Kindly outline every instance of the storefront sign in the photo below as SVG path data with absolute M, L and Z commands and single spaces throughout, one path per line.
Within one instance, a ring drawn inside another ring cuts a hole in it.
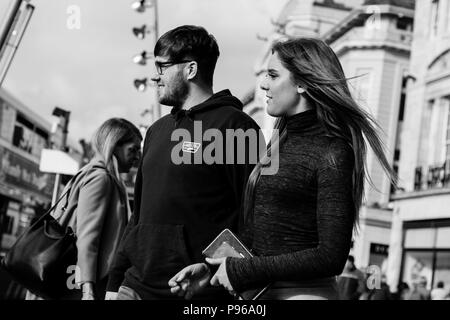
M 373 254 L 378 254 L 387 256 L 388 254 L 388 250 L 389 246 L 387 245 L 380 244 L 376 243 L 371 243 L 370 246 L 370 253 Z
M 39 165 L 5 148 L 0 146 L 0 183 L 4 183 L 40 194 L 48 198 L 52 196 L 52 183 L 53 179 L 52 175 L 39 172 Z

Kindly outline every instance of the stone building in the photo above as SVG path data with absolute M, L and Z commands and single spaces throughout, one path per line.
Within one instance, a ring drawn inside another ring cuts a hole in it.
M 382 129 L 381 137 L 386 146 L 388 160 L 396 171 L 398 167 L 398 160 L 401 153 L 398 137 L 401 131 L 404 113 L 405 87 L 409 74 L 409 65 L 414 13 L 414 1 L 373 1 L 364 1 L 362 6 L 355 9 L 332 29 L 322 35 L 322 39 L 328 43 L 336 53 L 348 78 L 357 77 L 349 82 L 355 100 L 372 115 Z M 360 230 L 355 236 L 352 252 L 359 267 L 375 265 L 385 269 L 387 260 L 392 215 L 391 190 L 390 180 L 384 173 L 373 152 L 369 149 L 367 159 L 367 172 L 370 176 L 372 183 L 366 183 L 365 201 L 360 211 Z
M 388 266 L 388 283 L 393 291 L 399 282 L 407 282 L 410 286 L 422 279 L 426 279 L 429 290 L 439 281 L 443 281 L 447 289 L 450 289 L 450 138 L 450 25 L 450 1 L 440 0 L 416 0 L 414 30 L 408 81 L 406 91 L 406 104 L 400 146 L 399 173 L 401 190 L 393 196 L 394 207 Z

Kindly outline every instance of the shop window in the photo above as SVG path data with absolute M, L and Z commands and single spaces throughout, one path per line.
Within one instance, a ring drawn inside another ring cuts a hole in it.
M 14 221 L 13 217 L 6 215 L 4 215 L 0 217 L 0 234 L 12 234 L 13 231 Z
M 450 227 L 442 227 L 444 228 L 439 228 L 437 229 L 436 244 L 436 248 L 450 248 Z
M 436 257 L 436 265 L 435 270 L 434 279 L 433 283 L 436 284 L 441 280 L 444 284 L 445 288 L 450 291 L 450 251 L 445 251 L 447 252 L 440 251 L 442 252 L 437 252 Z
M 436 229 L 422 228 L 417 229 L 410 229 L 406 230 L 404 247 L 409 249 L 414 248 L 433 248 Z
M 412 251 L 406 250 L 404 256 L 403 269 L 403 273 L 402 281 L 407 283 L 411 287 L 416 284 L 426 279 L 426 285 L 427 289 L 431 288 L 432 277 L 433 273 L 433 251 Z
M 14 129 L 13 138 L 13 145 L 39 158 L 42 150 L 48 146 L 49 134 L 43 130 L 35 126 L 29 121 L 24 117 L 19 114 L 17 117 Z
M 14 128 L 13 139 L 13 145 L 27 152 L 28 153 L 32 153 L 32 137 L 33 139 L 32 131 L 25 127 L 21 124 L 16 124 Z

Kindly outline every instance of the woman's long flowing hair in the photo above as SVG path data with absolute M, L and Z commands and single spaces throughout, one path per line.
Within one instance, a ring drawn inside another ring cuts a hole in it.
M 111 118 L 103 123 L 95 132 L 92 139 L 92 145 L 97 157 L 100 157 L 105 163 L 107 170 L 114 179 L 118 185 L 124 187 L 121 179 L 114 165 L 113 157 L 115 148 L 124 144 L 138 140 L 138 141 L 142 141 L 142 136 L 137 127 L 127 120 L 120 118 Z
M 396 185 L 396 175 L 389 164 L 384 151 L 384 146 L 376 130 L 380 129 L 373 117 L 361 108 L 352 97 L 341 65 L 334 51 L 324 42 L 318 39 L 308 38 L 298 38 L 275 43 L 272 49 L 273 53 L 277 53 L 282 65 L 290 72 L 293 83 L 302 87 L 305 91 L 304 96 L 312 107 L 316 111 L 318 120 L 325 128 L 329 136 L 343 138 L 351 147 L 354 154 L 354 167 L 352 177 L 353 186 L 352 190 L 355 209 L 354 225 L 358 228 L 359 216 L 359 210 L 363 200 L 364 192 L 364 184 L 366 175 L 370 183 L 372 183 L 366 171 L 366 139 L 391 182 Z M 268 151 L 269 157 L 264 157 L 255 167 L 249 178 L 244 199 L 244 216 L 246 221 L 253 216 L 255 186 L 264 167 L 267 163 L 274 148 L 280 148 L 287 139 L 286 119 L 282 117 L 277 119 L 275 126 L 279 133 L 278 141 L 268 145 Z

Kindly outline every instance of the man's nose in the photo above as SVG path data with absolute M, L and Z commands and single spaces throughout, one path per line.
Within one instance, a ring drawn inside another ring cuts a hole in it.
M 150 79 L 155 82 L 159 82 L 160 80 L 160 75 L 157 73 L 153 74 Z

